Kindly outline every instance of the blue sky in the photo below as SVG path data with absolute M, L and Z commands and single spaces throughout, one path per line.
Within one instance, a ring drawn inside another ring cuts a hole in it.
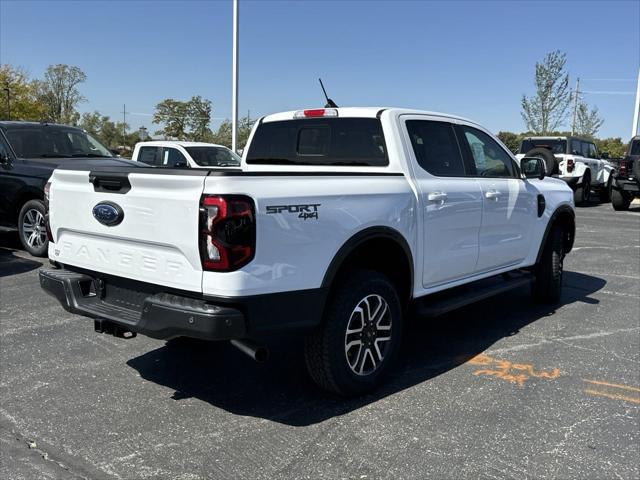
M 579 76 L 585 91 L 635 92 L 640 58 L 640 1 L 448 1 L 258 1 L 240 0 L 240 111 L 244 116 L 249 109 L 252 116 L 323 104 L 317 78 L 322 75 L 331 97 L 341 106 L 369 105 L 402 106 L 454 113 L 473 119 L 493 130 L 523 131 L 524 125 L 520 116 L 520 95 L 533 93 L 534 63 L 555 48 L 567 53 L 571 82 Z M 185 99 L 198 94 L 213 101 L 213 117 L 231 117 L 231 1 L 30 1 L 0 0 L 0 62 L 23 66 L 33 77 L 41 76 L 48 64 L 63 63 L 80 66 L 89 78 L 80 90 L 89 100 L 79 108 L 121 118 L 122 104 L 132 113 L 127 119 L 133 128 L 144 125 L 154 130 L 150 116 L 156 103 L 167 97 Z M 585 101 L 598 107 L 605 120 L 600 136 L 630 137 L 634 94 L 585 94 Z

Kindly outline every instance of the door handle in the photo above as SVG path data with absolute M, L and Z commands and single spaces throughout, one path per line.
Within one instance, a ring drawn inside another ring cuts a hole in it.
M 501 192 L 500 192 L 496 190 L 490 190 L 485 193 L 485 198 L 490 199 L 488 200 L 493 200 L 497 201 L 501 195 Z
M 443 192 L 430 192 L 427 197 L 430 202 L 438 202 L 443 203 L 445 202 L 447 198 L 447 194 Z

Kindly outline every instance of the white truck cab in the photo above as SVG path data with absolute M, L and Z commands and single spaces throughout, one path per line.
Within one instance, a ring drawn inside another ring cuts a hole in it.
M 224 167 L 240 167 L 241 157 L 225 146 L 211 143 L 178 141 L 147 141 L 136 143 L 131 160 L 141 162 L 152 166 L 174 168 L 179 167 L 201 168 Z
M 569 136 L 536 136 L 524 138 L 521 143 L 516 157 L 520 160 L 525 157 L 535 157 L 542 158 L 545 163 L 548 175 L 555 175 L 566 182 L 573 189 L 575 204 L 580 205 L 588 203 L 592 189 L 597 193 L 602 201 L 606 202 L 610 200 L 614 166 L 606 160 L 601 158 L 593 141 L 581 138 Z

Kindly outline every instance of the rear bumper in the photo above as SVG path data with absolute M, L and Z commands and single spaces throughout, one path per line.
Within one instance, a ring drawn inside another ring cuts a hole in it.
M 65 310 L 98 320 L 101 326 L 105 321 L 116 326 L 122 331 L 129 331 L 160 339 L 168 339 L 181 336 L 211 340 L 221 340 L 240 339 L 246 337 L 246 325 L 244 314 L 238 309 L 213 304 L 197 299 L 166 293 L 152 293 L 132 290 L 117 286 L 105 285 L 104 281 L 85 274 L 61 269 L 42 269 L 39 273 L 40 284 L 43 289 L 58 300 Z
M 640 180 L 636 179 L 629 180 L 628 178 L 624 178 L 616 177 L 613 181 L 612 186 L 613 188 L 636 195 L 640 194 Z
M 132 332 L 160 339 L 188 337 L 210 340 L 223 340 L 244 339 L 263 340 L 274 335 L 307 332 L 321 322 L 327 291 L 323 288 L 238 297 L 217 297 L 190 293 L 171 290 L 159 285 L 154 285 L 67 266 L 56 269 L 41 269 L 39 273 L 41 288 L 58 300 L 64 309 L 72 313 L 96 319 L 96 330 L 115 333 Z

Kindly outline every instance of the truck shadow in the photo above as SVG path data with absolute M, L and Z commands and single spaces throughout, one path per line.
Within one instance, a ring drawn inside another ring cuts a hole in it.
M 0 278 L 23 273 L 39 268 L 43 265 L 41 262 L 21 257 L 16 255 L 16 251 L 12 248 L 6 248 L 0 245 Z
M 171 343 L 128 361 L 128 365 L 138 371 L 143 378 L 176 390 L 172 398 L 176 400 L 193 397 L 235 414 L 262 418 L 292 426 L 307 426 L 344 414 L 431 379 L 456 368 L 489 348 L 502 338 L 517 335 L 522 328 L 542 318 L 555 316 L 555 308 L 530 303 L 528 288 L 497 296 L 432 320 L 410 318 L 405 331 L 403 348 L 396 368 L 382 388 L 374 393 L 355 399 L 342 399 L 324 392 L 315 387 L 307 375 L 302 354 L 302 342 L 288 340 L 272 345 L 272 359 L 264 364 L 257 364 L 226 343 Z M 604 287 L 606 280 L 574 272 L 566 272 L 561 306 L 578 302 L 599 303 L 589 296 Z

